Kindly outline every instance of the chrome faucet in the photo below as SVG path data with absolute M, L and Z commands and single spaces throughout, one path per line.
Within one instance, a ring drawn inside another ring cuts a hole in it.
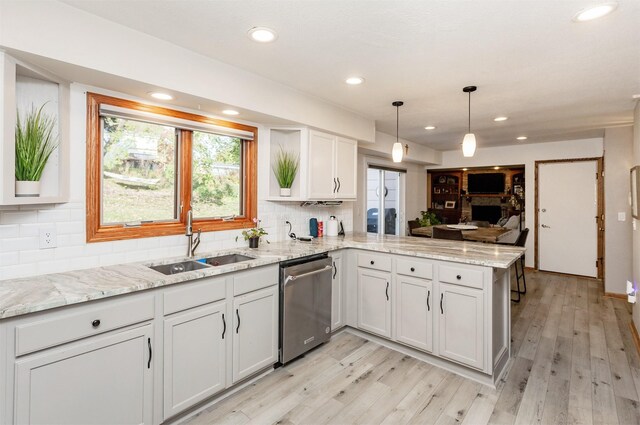
M 193 221 L 193 214 L 191 209 L 187 213 L 187 219 L 185 236 L 189 237 L 188 238 L 188 242 L 187 255 L 189 258 L 193 258 L 196 250 L 200 242 L 201 230 L 199 229 L 196 237 L 194 241 L 193 236 L 193 229 L 192 225 Z

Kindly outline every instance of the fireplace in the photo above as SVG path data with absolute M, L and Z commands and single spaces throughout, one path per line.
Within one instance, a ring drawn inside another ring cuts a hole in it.
M 475 221 L 487 221 L 492 224 L 496 224 L 502 216 L 502 207 L 498 205 L 471 205 L 471 219 Z

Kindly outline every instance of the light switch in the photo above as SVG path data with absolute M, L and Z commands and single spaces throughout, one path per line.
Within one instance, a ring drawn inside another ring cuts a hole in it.
M 622 222 L 626 221 L 626 213 L 624 212 L 618 212 L 618 221 Z

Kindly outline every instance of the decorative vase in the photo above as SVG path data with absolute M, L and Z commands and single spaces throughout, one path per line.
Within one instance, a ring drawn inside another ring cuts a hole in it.
M 40 181 L 15 181 L 15 197 L 39 197 L 40 193 Z
M 280 196 L 283 197 L 290 197 L 291 195 L 291 188 L 280 188 Z
M 249 238 L 249 247 L 252 248 L 258 248 L 260 238 L 258 237 L 251 237 L 253 238 Z

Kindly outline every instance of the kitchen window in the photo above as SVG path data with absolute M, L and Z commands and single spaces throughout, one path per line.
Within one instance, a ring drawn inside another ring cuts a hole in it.
M 184 232 L 187 210 L 193 209 L 195 230 L 211 231 L 236 229 L 250 227 L 256 214 L 256 153 L 257 129 L 253 127 L 117 98 L 88 93 L 87 128 L 87 241 L 91 242 L 179 234 Z

